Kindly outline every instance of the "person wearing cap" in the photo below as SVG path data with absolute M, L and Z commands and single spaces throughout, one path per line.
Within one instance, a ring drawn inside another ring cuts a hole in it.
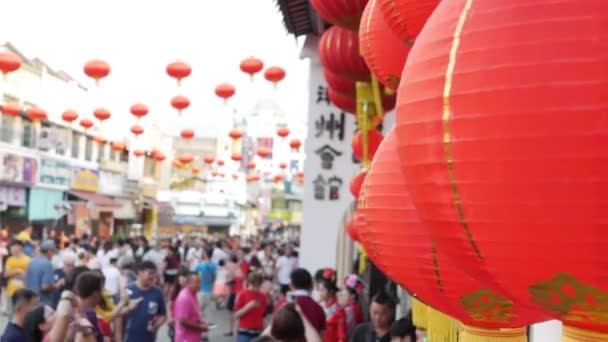
M 27 267 L 24 279 L 26 287 L 34 291 L 39 297 L 42 304 L 52 306 L 54 302 L 54 296 L 55 286 L 53 266 L 52 265 L 51 260 L 56 250 L 54 242 L 50 240 L 45 240 L 40 246 L 40 254 L 32 259 Z

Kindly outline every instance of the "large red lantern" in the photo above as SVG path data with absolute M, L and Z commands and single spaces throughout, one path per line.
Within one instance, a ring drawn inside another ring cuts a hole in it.
M 241 138 L 243 134 L 243 133 L 241 130 L 234 128 L 232 129 L 231 129 L 229 133 L 229 137 L 233 139 L 233 140 L 237 140 Z
M 140 125 L 136 124 L 132 126 L 131 126 L 130 130 L 136 137 L 144 133 L 144 128 Z
M 275 86 L 281 81 L 285 78 L 286 74 L 285 70 L 281 67 L 273 66 L 265 70 L 264 75 L 265 79 L 273 83 Z
M 356 175 L 351 178 L 349 189 L 351 193 L 355 198 L 359 198 L 360 192 L 367 173 L 366 171 L 361 171 Z
M 215 160 L 215 156 L 213 155 L 208 155 L 204 156 L 203 160 L 206 164 L 211 165 Z
M 75 111 L 70 109 L 63 112 L 61 116 L 63 121 L 64 121 L 71 125 L 72 123 L 73 122 L 78 119 L 79 114 Z
M 171 63 L 166 67 L 166 71 L 169 76 L 176 79 L 179 86 L 182 80 L 190 75 L 192 71 L 191 66 L 186 63 L 179 61 Z
M 373 160 L 374 156 L 380 145 L 384 137 L 378 130 L 373 129 L 367 131 L 368 138 L 367 145 L 368 149 L 367 156 L 368 160 Z M 357 160 L 361 161 L 363 158 L 364 145 L 363 140 L 363 135 L 361 131 L 359 131 L 353 136 L 352 145 L 353 151 L 353 155 Z
M 347 113 L 356 114 L 357 108 L 357 102 L 355 97 L 350 97 L 343 94 L 335 90 L 330 87 L 328 90 L 328 97 L 330 101 L 334 106 L 343 111 Z
M 251 161 L 247 162 L 247 166 L 246 164 L 247 169 L 255 169 L 256 167 L 256 163 L 254 161 Z
M 384 141 L 377 154 L 365 179 L 357 207 L 357 234 L 370 259 L 389 277 L 408 289 L 411 294 L 429 305 L 465 323 L 461 341 L 526 341 L 526 326 L 544 319 L 541 314 L 526 309 L 494 290 L 491 286 L 470 277 L 461 269 L 457 267 L 445 252 L 436 245 L 431 230 L 421 221 L 409 195 L 405 178 L 399 166 L 397 133 L 393 130 Z M 433 341 L 446 340 L 429 335 L 429 340 Z M 438 333 L 432 330 L 428 333 Z
M 215 93 L 218 97 L 222 98 L 225 102 L 234 95 L 236 91 L 235 87 L 230 84 L 226 83 L 222 83 L 215 88 Z
M 21 112 L 21 106 L 17 103 L 12 102 L 14 103 L 9 103 L 1 105 L 1 109 L 4 115 L 13 116 L 19 116 Z
M 136 103 L 138 104 L 135 104 L 130 107 L 130 111 L 132 115 L 136 116 L 137 120 L 141 119 L 143 116 L 147 115 L 149 110 L 147 106 L 141 103 Z
M 111 112 L 108 110 L 104 108 L 97 108 L 99 109 L 95 109 L 93 113 L 94 115 L 100 122 L 101 123 L 111 117 Z
M 191 163 L 193 160 L 193 156 L 189 154 L 184 154 L 180 156 L 179 156 L 178 160 L 184 165 Z
M 40 108 L 36 107 L 33 107 L 28 110 L 26 114 L 31 121 L 35 124 L 39 124 L 40 122 L 41 121 L 46 119 L 47 117 L 47 112 L 44 110 Z
M 198 175 L 199 174 L 201 170 L 200 167 L 196 166 L 193 166 L 191 172 L 192 170 L 192 174 L 194 175 Z
M 249 175 L 246 177 L 246 181 L 249 183 L 250 182 L 255 182 L 260 180 L 262 178 L 258 175 Z
M 193 129 L 184 129 L 180 132 L 180 136 L 184 139 L 193 139 L 195 133 Z
M 173 97 L 171 101 L 171 105 L 177 110 L 179 114 L 181 114 L 183 110 L 184 110 L 190 106 L 190 101 L 187 97 L 180 95 Z
M 259 59 L 254 57 L 250 57 L 245 59 L 240 63 L 240 69 L 245 73 L 249 74 L 252 80 L 253 80 L 254 75 L 262 70 L 264 65 L 262 61 Z
M 5 80 L 9 72 L 13 72 L 19 69 L 22 63 L 21 58 L 15 54 L 7 51 L 0 53 L 0 70 L 2 73 Z
M 359 40 L 358 33 L 334 26 L 324 32 L 319 43 L 319 56 L 324 67 L 328 69 L 333 73 L 341 77 L 356 81 L 370 81 L 370 72 L 364 60 L 359 53 Z
M 426 22 L 433 12 L 441 0 L 377 0 L 388 25 L 399 38 L 403 42 L 411 43 L 419 34 Z
M 94 142 L 100 145 L 105 143 L 106 141 L 106 140 L 103 136 L 97 135 L 96 135 L 92 138 Z
M 555 2 L 550 0 L 535 1 L 532 8 L 527 2 L 481 1 L 442 1 L 418 38 L 402 74 L 396 124 L 399 140 L 399 153 L 410 193 L 422 219 L 429 224 L 438 247 L 446 250 L 459 269 L 463 269 L 479 280 L 494 280 L 518 301 L 535 306 L 565 322 L 565 341 L 607 341 L 608 337 L 605 300 L 608 296 L 608 270 L 604 267 L 608 213 L 604 200 L 608 196 L 607 181 L 608 151 L 603 146 L 608 137 L 608 125 L 605 119 L 607 74 L 603 71 L 608 62 L 608 39 L 603 28 L 608 18 L 608 2 L 597 0 Z M 529 20 L 539 13 L 544 13 L 546 20 Z M 595 37 L 586 41 L 575 37 Z M 564 30 L 563 22 L 568 22 L 568 30 Z
M 290 132 L 289 128 L 285 127 L 281 127 L 277 129 L 277 135 L 282 138 L 286 138 L 290 133 Z
M 270 148 L 263 146 L 261 146 L 257 148 L 256 152 L 261 158 L 265 158 L 269 157 L 272 153 L 272 151 Z
M 292 139 L 289 144 L 290 144 L 291 149 L 297 152 L 300 149 L 301 145 L 301 141 L 298 139 Z
M 99 60 L 93 60 L 86 63 L 84 67 L 84 71 L 86 75 L 95 80 L 98 85 L 99 85 L 100 80 L 108 76 L 111 70 L 109 64 L 103 61 Z
M 83 119 L 81 119 L 79 123 L 82 128 L 86 131 L 91 128 L 94 126 L 92 125 L 94 125 L 92 120 L 85 118 Z
M 183 167 L 185 165 L 179 160 L 174 160 L 172 161 L 172 165 L 174 168 L 178 168 L 178 169 Z
M 368 0 L 348 0 L 344 1 L 318 0 L 311 0 L 311 4 L 317 13 L 326 21 L 349 30 L 356 31 L 359 26 L 361 17 Z
M 235 152 L 237 153 L 232 153 L 231 158 L 233 161 L 238 162 L 242 160 L 242 157 L 241 153 Z
M 324 76 L 326 80 L 329 87 L 330 88 L 339 93 L 350 98 L 356 98 L 356 82 L 337 75 L 325 68 L 324 71 Z
M 401 74 L 411 47 L 400 40 L 391 30 L 386 23 L 378 3 L 381 0 L 370 0 L 364 12 L 362 19 L 362 24 L 359 31 L 360 44 L 363 57 L 371 71 L 385 87 L 396 91 L 400 81 Z

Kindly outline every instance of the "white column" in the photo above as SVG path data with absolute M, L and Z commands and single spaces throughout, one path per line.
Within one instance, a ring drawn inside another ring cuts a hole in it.
M 92 160 L 93 162 L 97 162 L 99 154 L 100 154 L 99 148 L 99 144 L 95 143 L 93 143 L 92 148 Z
M 84 160 L 86 159 L 85 156 L 86 140 L 86 136 L 85 135 L 81 135 L 78 140 L 78 159 L 80 160 Z
M 103 158 L 101 159 L 108 160 L 109 160 L 111 155 L 111 151 L 110 144 L 104 144 L 103 147 Z
M 22 135 L 22 118 L 20 117 L 14 117 L 13 123 L 12 134 L 12 144 L 15 145 L 19 146 L 21 145 Z
M 530 342 L 561 341 L 562 327 L 562 323 L 556 319 L 549 321 L 532 325 L 530 331 Z

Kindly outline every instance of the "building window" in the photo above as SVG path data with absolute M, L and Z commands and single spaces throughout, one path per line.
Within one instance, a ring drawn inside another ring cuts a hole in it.
M 22 121 L 23 125 L 22 142 L 22 146 L 31 148 L 35 146 L 35 128 L 33 124 L 31 122 L 27 121 Z
M 100 163 L 101 163 L 104 158 L 105 146 L 106 146 L 105 144 L 101 144 L 97 143 L 97 162 Z
M 71 154 L 72 158 L 76 159 L 78 158 L 79 150 L 80 137 L 81 135 L 75 131 L 71 133 L 73 134 L 72 135 Z
M 1 115 L 0 130 L 0 140 L 4 142 L 9 142 L 9 144 L 12 140 L 13 134 L 13 126 L 16 119 L 16 118 L 11 116 L 5 115 Z
M 151 178 L 155 178 L 156 176 L 156 164 L 157 164 L 154 158 L 152 158 L 146 157 L 144 161 L 144 177 Z
M 90 136 L 85 136 L 85 160 L 89 161 L 93 161 L 92 158 L 93 146 L 93 142 Z

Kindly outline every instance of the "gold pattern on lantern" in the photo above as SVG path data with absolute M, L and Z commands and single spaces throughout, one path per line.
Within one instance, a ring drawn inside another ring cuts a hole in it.
M 391 73 L 388 73 L 387 76 L 386 81 L 392 88 L 397 89 L 399 85 L 401 78 L 398 76 Z
M 433 261 L 435 277 L 438 286 L 440 291 L 442 292 L 444 291 L 443 284 L 441 278 L 440 268 L 437 255 L 437 250 L 435 240 L 433 240 L 435 239 L 431 240 L 431 248 Z
M 566 322 L 580 322 L 591 323 L 597 325 L 608 325 L 608 293 L 588 284 L 583 283 L 579 281 L 571 275 L 566 273 L 557 273 L 550 279 L 536 284 L 529 287 L 529 291 L 532 297 L 532 301 L 541 307 L 546 311 L 553 312 Z
M 472 319 L 476 321 L 482 321 L 490 323 L 508 323 L 515 316 L 513 306 L 513 302 L 496 294 L 489 289 L 485 288 L 482 288 L 478 290 L 461 297 L 460 300 L 463 307 Z

